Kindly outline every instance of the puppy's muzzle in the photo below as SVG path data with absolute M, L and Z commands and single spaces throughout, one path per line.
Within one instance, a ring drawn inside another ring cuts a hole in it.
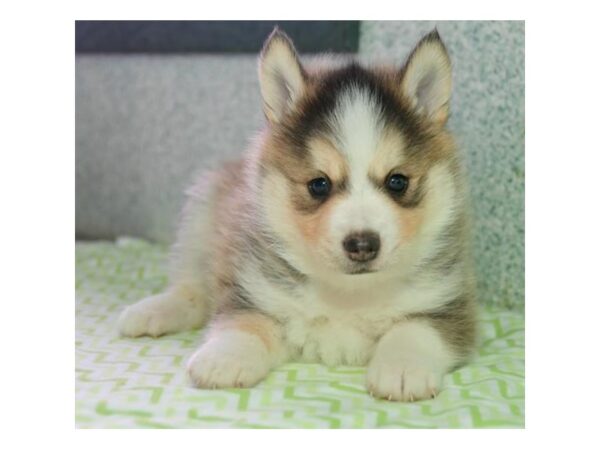
M 344 239 L 342 244 L 348 258 L 353 261 L 358 262 L 367 262 L 376 258 L 380 248 L 380 239 L 379 234 L 371 231 L 363 231 L 361 232 L 351 233 Z

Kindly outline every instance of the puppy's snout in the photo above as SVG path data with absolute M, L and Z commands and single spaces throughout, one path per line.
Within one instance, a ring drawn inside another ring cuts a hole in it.
M 364 231 L 362 232 L 352 233 L 345 238 L 343 242 L 343 246 L 349 259 L 353 261 L 362 262 L 367 262 L 376 258 L 380 248 L 380 239 L 377 233 L 370 231 Z

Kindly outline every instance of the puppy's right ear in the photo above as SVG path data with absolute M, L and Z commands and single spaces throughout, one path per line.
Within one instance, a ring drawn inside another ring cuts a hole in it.
M 288 36 L 276 27 L 266 41 L 260 56 L 259 77 L 264 110 L 268 120 L 272 123 L 280 122 L 286 113 L 290 110 L 301 95 L 305 87 L 305 80 L 306 74 L 300 62 L 292 42 Z

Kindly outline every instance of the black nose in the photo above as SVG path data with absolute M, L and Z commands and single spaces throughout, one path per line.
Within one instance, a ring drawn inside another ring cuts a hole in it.
M 380 247 L 380 239 L 377 233 L 370 231 L 365 231 L 361 232 L 353 233 L 344 238 L 343 245 L 349 259 L 353 261 L 362 262 L 370 261 L 376 258 Z

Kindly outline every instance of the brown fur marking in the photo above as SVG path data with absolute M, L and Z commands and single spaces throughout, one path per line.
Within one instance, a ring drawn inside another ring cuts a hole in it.
M 340 201 L 341 197 L 336 196 L 330 198 L 318 209 L 311 214 L 307 214 L 293 210 L 290 213 L 291 218 L 296 224 L 298 228 L 309 243 L 316 244 L 323 236 L 323 230 L 326 229 L 326 222 L 331 215 L 331 212 Z
M 477 334 L 476 305 L 474 297 L 472 293 L 466 293 L 457 297 L 445 305 L 435 310 L 411 315 L 407 319 L 413 319 L 424 320 L 430 323 L 441 335 L 445 342 L 449 344 L 459 359 L 457 366 L 465 363 L 475 346 Z

